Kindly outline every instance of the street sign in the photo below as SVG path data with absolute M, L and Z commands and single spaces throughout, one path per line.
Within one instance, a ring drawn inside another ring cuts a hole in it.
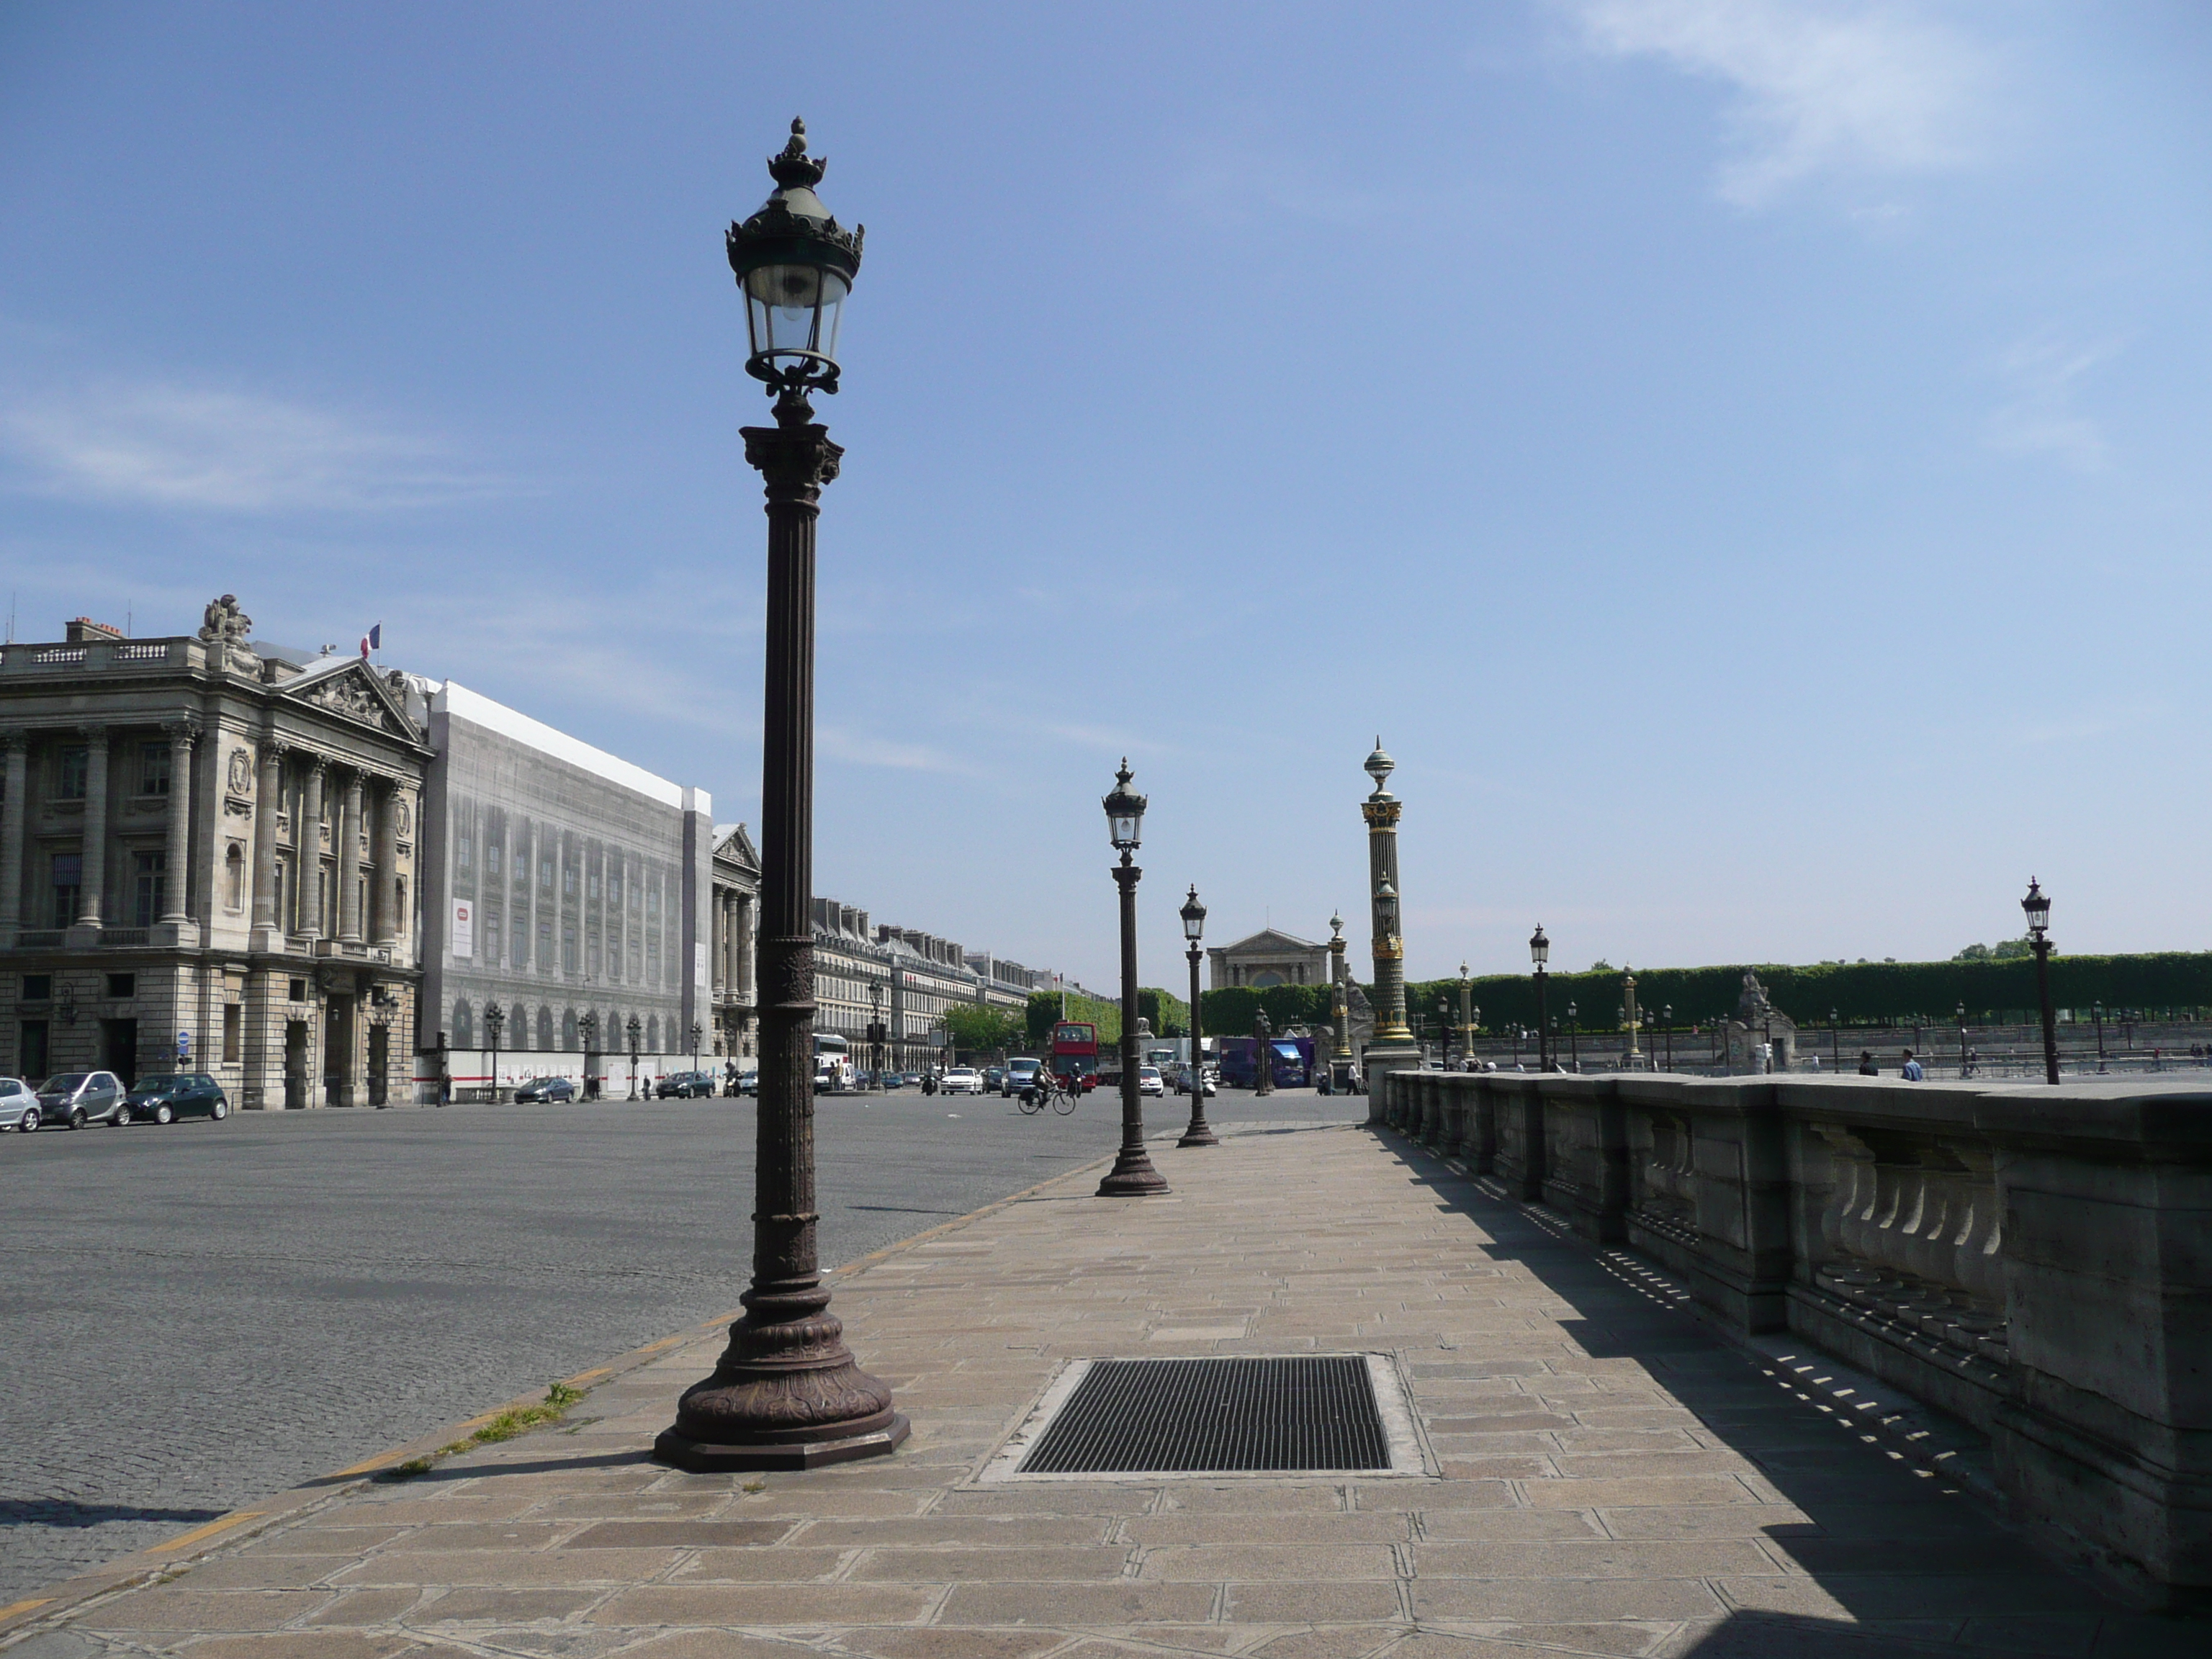
M 180 1062 L 191 1057 L 191 1038 L 190 1030 L 179 1030 L 176 1037 L 176 1053 Z

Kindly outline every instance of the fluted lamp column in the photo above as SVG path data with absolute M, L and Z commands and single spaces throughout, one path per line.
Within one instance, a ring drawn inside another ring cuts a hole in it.
M 690 1471 L 802 1468 L 890 1453 L 910 1431 L 887 1385 L 862 1370 L 847 1346 L 818 1270 L 813 1110 L 814 966 L 811 922 L 816 542 L 820 489 L 837 476 L 842 451 L 814 421 L 809 391 L 836 392 L 836 335 L 842 304 L 860 260 L 861 233 L 840 228 L 815 191 L 827 163 L 807 155 L 804 124 L 794 119 L 788 144 L 768 165 L 777 186 L 762 210 L 727 234 L 728 260 L 744 297 L 751 350 L 746 371 L 775 394 L 775 426 L 744 428 L 747 459 L 764 477 L 769 530 L 761 866 L 760 1036 L 751 1282 L 714 1374 L 688 1389 L 654 1448 L 657 1459 Z
M 1144 1128 L 1137 1066 L 1137 968 L 1135 891 L 1142 872 L 1133 863 L 1133 854 L 1140 843 L 1140 825 L 1148 801 L 1129 787 L 1133 776 L 1124 758 L 1116 776 L 1116 786 L 1102 802 L 1109 821 L 1110 843 L 1121 857 L 1113 872 L 1120 893 L 1122 1139 L 1115 1165 L 1097 1188 L 1097 1196 L 1145 1196 L 1167 1193 L 1169 1185 L 1151 1164 L 1144 1146 Z
M 1200 901 L 1194 884 L 1180 915 L 1188 945 L 1187 954 L 1188 966 L 1190 1015 L 1188 1036 L 1190 1060 L 1186 1073 L 1191 1089 L 1192 1108 L 1189 1125 L 1176 1144 L 1181 1147 L 1217 1146 L 1218 1139 L 1206 1121 L 1204 1106 L 1205 1075 L 1200 1046 L 1201 1032 L 1200 963 L 1201 959 L 1200 940 L 1207 908 Z

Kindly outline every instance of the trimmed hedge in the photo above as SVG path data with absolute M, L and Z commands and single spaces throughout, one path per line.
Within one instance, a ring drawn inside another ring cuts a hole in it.
M 1066 1018 L 1096 1024 L 1102 1048 L 1119 1043 L 1121 1030 L 1120 1002 L 1070 992 L 1066 994 Z M 1140 1016 L 1151 1021 L 1155 1034 L 1165 1036 L 1178 1036 L 1188 1030 L 1188 1005 L 1160 988 L 1139 988 L 1138 1000 Z M 1053 1027 L 1062 1018 L 1060 992 L 1031 992 L 1026 1014 L 1026 1030 L 1030 1043 L 1042 1054 L 1050 1040 Z
M 1261 988 L 1234 987 L 1207 990 L 1201 996 L 1205 1034 L 1221 1036 L 1251 1036 L 1257 1013 L 1264 1008 L 1273 1029 L 1279 1032 L 1290 1024 L 1319 1024 L 1331 1019 L 1331 992 L 1328 985 L 1283 985 Z

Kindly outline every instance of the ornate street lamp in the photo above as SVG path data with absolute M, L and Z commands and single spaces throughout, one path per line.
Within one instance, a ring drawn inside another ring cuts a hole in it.
M 883 1091 L 884 1036 L 882 1017 L 883 986 L 872 980 L 868 986 L 872 1011 L 869 1032 L 870 1064 L 877 1091 Z
M 2054 1012 L 2049 984 L 2048 966 L 2051 945 L 2047 933 L 2051 901 L 2041 890 L 2038 882 L 2032 878 L 2028 893 L 2022 901 L 2036 963 L 2047 1083 L 2055 1085 L 2060 1082 Z
M 1121 856 L 1113 873 L 1119 889 L 1121 984 L 1121 1038 L 1122 1140 L 1114 1167 L 1102 1181 L 1097 1196 L 1139 1196 L 1167 1193 L 1169 1186 L 1152 1166 L 1145 1150 L 1137 1057 L 1138 985 L 1135 893 L 1141 873 L 1131 857 L 1140 843 L 1140 829 L 1147 799 L 1129 788 L 1133 775 L 1124 757 L 1114 787 L 1102 801 L 1109 826 L 1109 843 Z
M 2093 1012 L 2095 1022 L 2098 1049 L 2098 1073 L 2104 1075 L 2107 1071 L 2104 1030 L 2104 1020 L 2105 1008 L 2100 999 L 2093 1003 Z
M 598 1095 L 597 1079 L 592 1063 L 599 1034 L 599 1020 L 595 1011 L 586 1010 L 579 1021 L 579 1030 L 585 1055 L 584 1068 L 584 1090 L 586 1100 L 596 1099 Z
M 1441 1069 L 1448 1069 L 1449 1063 L 1450 1006 L 1448 997 L 1439 994 L 1437 1003 L 1438 1043 L 1438 1055 Z
M 1187 1073 L 1190 1085 L 1192 1108 L 1188 1126 L 1176 1145 L 1182 1147 L 1216 1146 L 1219 1140 L 1206 1121 L 1203 1102 L 1205 1081 L 1200 1047 L 1201 1030 L 1200 967 L 1201 957 L 1200 940 L 1207 911 L 1192 884 L 1187 901 L 1179 912 L 1188 945 L 1190 1014 L 1188 1036 L 1190 1062 Z
M 627 1020 L 626 1030 L 629 1047 L 630 1068 L 629 1100 L 635 1101 L 639 1098 L 637 1088 L 637 1068 L 641 1049 L 641 1027 L 639 1018 L 634 1014 Z
M 1334 1048 L 1331 1061 L 1332 1088 L 1349 1088 L 1353 1055 L 1350 1031 L 1350 1012 L 1345 942 L 1341 931 L 1343 921 L 1340 913 L 1333 913 L 1330 921 L 1332 934 L 1329 943 L 1332 988 L 1332 1017 L 1334 1024 Z
M 1474 1023 L 1470 1015 L 1471 980 L 1468 963 L 1463 960 L 1459 969 L 1458 990 L 1462 1064 L 1472 1060 L 1474 1029 Z
M 1662 1009 L 1662 1018 L 1664 1027 L 1665 1060 L 1665 1068 L 1671 1073 L 1672 1066 L 1671 1050 L 1672 1026 L 1672 1005 L 1665 1005 Z
M 499 1099 L 498 1057 L 506 1013 L 501 1004 L 495 1000 L 487 1004 L 483 1016 L 490 1041 L 491 1060 L 490 1070 L 491 1099 L 496 1104 Z
M 1534 975 L 1537 1008 L 1537 1069 L 1540 1073 L 1548 1070 L 1545 1036 L 1547 1028 L 1546 993 L 1550 943 L 1540 923 L 1528 940 Z
M 1566 1013 L 1571 1047 L 1571 1060 L 1570 1070 L 1578 1073 L 1579 1070 L 1578 1047 L 1578 1009 L 1576 1002 L 1571 1000 L 1567 1006 Z
M 1966 1012 L 1962 1000 L 1957 1003 L 1955 1013 L 1959 1036 L 1960 1058 L 1960 1074 L 1962 1080 L 1972 1076 L 1968 1054 L 1968 1041 L 1966 1022 Z
M 794 118 L 788 143 L 768 165 L 776 187 L 757 214 L 727 232 L 728 261 L 744 295 L 751 353 L 745 368 L 775 396 L 773 428 L 744 428 L 746 459 L 763 474 L 769 523 L 759 940 L 760 1027 L 752 1279 L 714 1373 L 683 1395 L 673 1425 L 656 1440 L 656 1457 L 690 1471 L 805 1468 L 891 1452 L 909 1433 L 886 1385 L 862 1370 L 844 1342 L 818 1272 L 813 1124 L 813 956 L 811 928 L 816 533 L 820 489 L 837 476 L 842 450 L 814 420 L 809 390 L 837 391 L 836 334 L 843 302 L 860 262 L 863 228 L 842 229 L 815 192 L 827 162 L 807 155 L 804 123 Z

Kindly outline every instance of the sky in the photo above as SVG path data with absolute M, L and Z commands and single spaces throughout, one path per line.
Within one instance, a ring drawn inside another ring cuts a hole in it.
M 1336 909 L 1365 971 L 1364 761 L 1377 736 L 1396 761 L 1408 973 L 1522 971 L 1539 921 L 1559 968 L 1931 957 L 2017 933 L 2027 878 L 2044 882 L 2061 951 L 2208 948 L 2212 500 L 2212 11 L 2197 0 L 1492 0 L 1479 4 L 884 5 L 10 3 L 0 9 L 0 562 L 16 639 L 52 639 L 76 614 L 174 635 L 234 592 L 264 639 L 347 649 L 380 621 L 386 664 L 452 678 L 757 817 L 765 525 L 738 428 L 766 419 L 720 239 L 771 187 L 763 163 L 803 114 L 834 212 L 868 232 L 824 420 L 848 453 L 820 520 L 816 890 L 893 921 L 1110 988 L 1119 969 L 1102 798 L 1125 753 L 1146 794 L 1141 978 L 1183 985 L 1176 907 L 1195 883 L 1218 944 L 1269 925 L 1322 939 Z

